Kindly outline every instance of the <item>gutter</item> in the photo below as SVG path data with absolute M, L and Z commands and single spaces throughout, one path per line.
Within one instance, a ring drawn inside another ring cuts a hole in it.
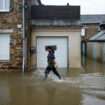
M 85 42 L 105 42 L 105 40 L 83 40 L 82 43 Z
M 23 26 L 23 36 L 22 34 L 23 42 L 23 55 L 22 68 L 22 72 L 25 72 L 25 0 L 23 0 L 22 3 L 22 12 L 23 24 L 22 22 Z

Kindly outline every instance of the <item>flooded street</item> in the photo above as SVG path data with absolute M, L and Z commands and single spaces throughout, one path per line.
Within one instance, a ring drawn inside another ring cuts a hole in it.
M 44 70 L 38 70 L 33 72 L 21 73 L 0 73 L 0 105 L 105 105 L 105 65 L 99 62 L 94 61 L 89 59 L 87 60 L 83 58 L 84 59 L 82 59 L 84 63 L 82 65 L 84 66 L 80 69 L 72 69 L 68 70 L 64 69 L 59 69 L 59 71 L 62 77 L 62 79 L 60 80 L 54 75 L 51 73 L 48 78 L 48 80 L 44 80 Z

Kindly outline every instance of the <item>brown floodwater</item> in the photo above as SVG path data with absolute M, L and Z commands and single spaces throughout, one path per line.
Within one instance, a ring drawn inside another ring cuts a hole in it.
M 44 75 L 44 70 L 42 69 L 43 70 L 38 69 L 37 71 L 24 73 L 0 73 L 0 105 L 105 105 L 105 67 L 104 63 L 98 62 L 97 61 L 88 59 L 82 58 L 83 64 L 82 62 L 83 67 L 80 69 L 68 69 L 70 70 L 64 69 L 59 69 L 59 71 L 62 77 L 62 78 L 60 81 L 52 72 L 49 76 L 47 80 L 45 80 L 43 79 Z

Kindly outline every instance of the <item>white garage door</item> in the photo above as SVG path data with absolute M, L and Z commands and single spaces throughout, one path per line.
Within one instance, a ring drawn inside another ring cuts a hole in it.
M 56 45 L 57 47 L 57 51 L 55 51 L 55 54 L 56 60 L 60 68 L 66 68 L 67 66 L 67 38 L 65 37 L 55 37 L 57 38 L 53 37 L 38 37 L 37 40 L 37 68 L 45 68 L 47 65 L 47 56 L 48 52 L 46 51 L 45 50 L 45 46 L 48 45 Z

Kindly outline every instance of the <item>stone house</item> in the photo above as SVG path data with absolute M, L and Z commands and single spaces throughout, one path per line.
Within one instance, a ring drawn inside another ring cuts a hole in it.
M 78 6 L 64 6 L 59 7 L 55 6 L 56 7 L 44 6 L 42 5 L 40 0 L 0 0 L 0 46 L 1 44 L 0 51 L 0 71 L 9 71 L 7 72 L 16 71 L 28 71 L 29 69 L 33 69 L 39 66 L 40 58 L 38 58 L 41 54 L 39 49 L 37 49 L 42 47 L 41 45 L 40 47 L 40 40 L 43 46 L 42 42 L 50 42 L 46 44 L 57 44 L 59 47 L 58 53 L 61 52 L 63 53 L 57 56 L 58 61 L 60 65 L 61 68 L 63 64 L 63 67 L 81 67 L 81 63 L 80 44 L 80 39 L 81 41 L 80 34 L 81 27 L 80 24 L 80 7 Z M 46 9 L 47 8 L 47 11 L 51 8 L 51 11 L 49 11 L 47 15 Z M 58 59 L 61 58 L 62 54 L 64 55 L 64 59 Z M 40 8 L 43 13 L 41 16 L 40 12 Z M 60 12 L 59 8 L 64 11 Z M 52 12 L 53 13 L 52 16 L 50 12 Z M 66 62 L 60 62 L 64 60 Z M 70 11 L 72 10 L 76 12 L 74 12 Z M 47 54 L 44 51 L 45 55 Z M 55 11 L 56 13 L 55 15 L 54 13 Z M 36 5 L 38 5 L 40 6 L 35 6 Z M 56 11 L 57 9 L 58 13 Z M 61 49 L 65 48 L 64 49 L 64 50 Z M 52 42 L 54 43 L 49 43 Z M 37 55 L 40 54 L 39 56 Z
M 30 27 L 29 22 L 30 24 L 30 18 L 28 14 L 30 13 L 30 0 L 0 0 L 0 46 L 0 71 L 19 71 L 23 70 L 23 71 L 29 68 L 29 62 L 27 62 L 29 59 L 30 55 L 29 48 L 29 44 L 26 44 L 29 42 L 30 38 Z M 39 0 L 34 0 L 34 2 L 36 5 L 40 4 Z
M 18 70 L 22 69 L 22 45 L 23 47 L 22 38 L 22 33 L 23 35 L 22 26 L 22 0 L 0 0 L 0 45 L 1 43 L 0 50 L 0 71 L 10 71 L 18 69 Z
M 82 26 L 81 37 L 82 41 L 81 46 L 81 50 L 83 55 L 87 55 L 87 43 L 84 42 L 87 40 L 88 40 L 95 35 L 100 31 L 100 23 L 105 20 L 105 14 L 99 15 L 101 14 L 96 14 L 98 15 L 81 15 L 81 22 Z M 89 49 L 88 50 L 89 52 Z
M 99 61 L 105 62 L 105 22 L 102 22 L 100 25 L 100 31 L 88 40 L 86 41 L 87 45 L 87 56 L 90 58 L 92 58 Z
M 105 21 L 105 14 L 102 15 L 98 14 L 96 15 L 81 15 L 81 23 L 83 27 L 82 29 L 86 32 L 83 32 L 82 39 L 83 40 L 87 40 L 91 38 L 93 36 L 100 30 L 100 26 L 99 26 L 102 21 Z

